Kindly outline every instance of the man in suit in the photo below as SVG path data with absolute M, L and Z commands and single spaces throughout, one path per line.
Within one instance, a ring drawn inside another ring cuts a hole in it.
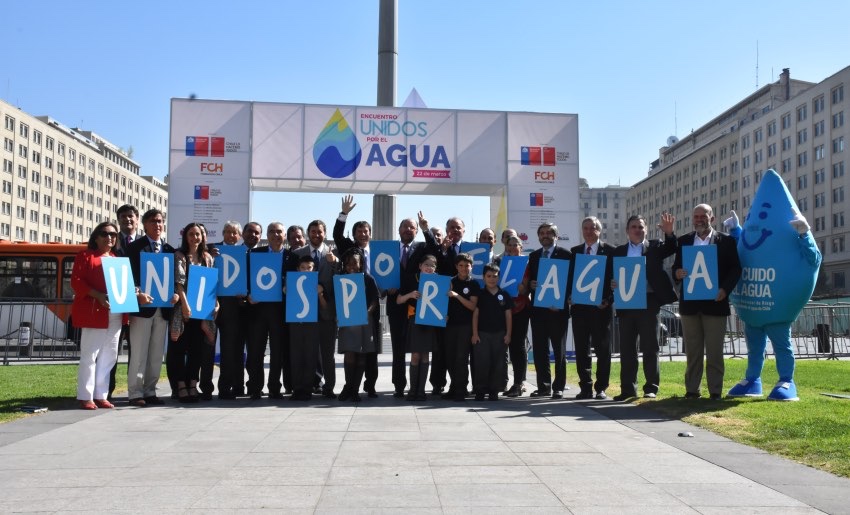
M 317 370 L 318 379 L 324 379 L 322 394 L 325 398 L 335 399 L 334 389 L 336 380 L 335 366 L 335 351 L 334 347 L 337 331 L 335 305 L 333 298 L 334 285 L 333 276 L 338 272 L 339 264 L 339 259 L 325 242 L 326 236 L 326 224 L 321 220 L 313 220 L 308 226 L 307 230 L 309 244 L 291 251 L 292 256 L 288 269 L 297 271 L 297 263 L 303 256 L 312 256 L 314 263 L 314 271 L 318 272 L 319 283 L 322 287 L 328 300 L 324 308 L 319 310 L 319 344 L 320 366 Z
M 218 395 L 220 400 L 232 400 L 236 398 L 236 388 L 242 390 L 244 371 L 243 356 L 244 339 L 243 334 L 244 328 L 240 326 L 240 314 L 244 300 L 244 296 L 218 296 L 219 309 L 216 321 L 219 332 L 220 352 L 220 372 L 218 382 Z M 243 228 L 239 222 L 231 221 L 226 221 L 222 230 L 223 240 L 215 246 L 236 246 Z M 220 255 L 216 247 L 212 252 L 215 256 Z
M 402 277 L 409 274 L 415 274 L 419 269 L 418 265 L 426 254 L 435 254 L 440 250 L 426 220 L 420 210 L 418 218 L 420 223 L 412 218 L 403 219 L 398 227 L 400 275 Z M 406 354 L 405 350 L 408 318 L 407 314 L 408 308 L 407 304 L 397 304 L 396 299 L 399 290 L 394 288 L 387 291 L 386 311 L 389 322 L 393 357 L 392 364 L 392 380 L 394 387 L 394 397 L 403 398 L 407 383 L 405 371 L 406 365 Z M 420 226 L 426 242 L 418 242 L 414 241 Z
M 118 240 L 114 249 L 114 252 L 117 257 L 126 257 L 126 253 L 127 247 L 138 237 L 137 233 L 138 229 L 139 215 L 137 207 L 127 204 L 117 208 L 116 215 L 118 219 L 119 231 Z M 107 399 L 111 401 L 116 384 L 117 360 L 110 373 L 109 387 Z M 128 359 L 131 352 L 129 338 L 129 323 L 122 326 L 119 338 L 119 346 L 121 341 L 127 341 Z
M 738 254 L 736 241 L 730 235 L 716 231 L 711 227 L 715 220 L 711 205 L 701 204 L 694 208 L 692 217 L 694 232 L 680 237 L 672 270 L 677 283 L 685 281 L 690 271 L 682 267 L 682 248 L 686 246 L 715 245 L 717 250 L 718 294 L 714 300 L 680 300 L 679 305 L 687 362 L 685 376 L 686 398 L 699 398 L 703 372 L 703 358 L 705 357 L 706 378 L 710 399 L 719 400 L 722 395 L 724 372 L 723 348 L 727 322 L 730 311 L 728 295 L 735 287 L 741 275 L 742 269 Z
M 139 312 L 130 316 L 130 339 L 133 343 L 134 350 L 131 355 L 128 366 L 128 394 L 129 404 L 133 406 L 160 405 L 165 403 L 156 394 L 156 386 L 159 381 L 166 335 L 173 308 L 150 308 L 142 307 Z M 137 239 L 127 247 L 126 254 L 130 261 L 135 283 L 141 286 L 141 252 L 164 253 L 174 253 L 175 249 L 162 238 L 164 227 L 164 215 L 159 209 L 150 209 L 143 215 L 142 222 L 145 235 Z M 178 298 L 175 293 L 170 301 L 172 305 L 177 302 Z
M 367 221 L 356 221 L 352 227 L 354 238 L 348 238 L 344 234 L 347 217 L 356 205 L 351 195 L 346 195 L 342 200 L 341 211 L 335 223 L 333 230 L 333 238 L 338 253 L 341 257 L 348 250 L 356 246 L 363 254 L 363 263 L 365 272 L 371 274 L 370 252 L 371 226 Z M 363 387 L 369 397 L 377 397 L 375 387 L 378 377 L 378 365 L 377 354 L 381 352 L 383 335 L 380 320 L 380 313 L 378 309 L 372 313 L 374 330 L 373 335 L 376 345 L 377 353 L 366 353 L 365 377 Z
M 659 363 L 659 346 L 657 336 L 657 317 L 661 306 L 676 301 L 676 296 L 672 283 L 663 266 L 664 259 L 675 254 L 677 246 L 677 241 L 673 230 L 675 218 L 670 213 L 662 213 L 660 226 L 665 236 L 664 240 L 646 240 L 647 224 L 643 216 L 633 215 L 627 220 L 627 234 L 629 242 L 616 248 L 613 257 L 645 257 L 646 263 L 647 298 L 645 309 L 617 309 L 620 346 L 621 371 L 620 375 L 621 393 L 613 398 L 617 402 L 637 396 L 638 351 L 642 352 L 643 367 L 645 382 L 643 390 L 645 398 L 656 398 L 660 382 Z M 611 287 L 617 288 L 616 280 L 612 278 Z
M 531 393 L 531 397 L 543 397 L 550 396 L 554 399 L 561 399 L 566 386 L 566 370 L 565 337 L 569 319 L 569 311 L 564 309 L 533 307 L 531 315 L 532 344 L 537 380 L 537 390 Z M 553 222 L 545 222 L 536 229 L 541 248 L 534 251 L 529 255 L 528 272 L 524 280 L 526 291 L 531 291 L 532 303 L 536 293 L 538 272 L 541 259 L 551 259 L 572 260 L 572 253 L 567 249 L 557 246 L 558 228 Z M 555 378 L 552 380 L 549 356 L 550 344 L 554 354 Z M 567 291 L 563 293 L 568 298 L 571 285 L 567 284 Z
M 303 247 L 307 244 L 307 240 L 305 238 L 305 233 L 303 227 L 299 225 L 292 225 L 287 229 L 287 233 L 286 237 L 290 252 Z M 297 265 L 296 265 L 293 270 L 297 269 Z
M 576 395 L 576 399 L 590 399 L 594 397 L 601 399 L 607 399 L 605 391 L 609 384 L 611 361 L 610 330 L 612 315 L 612 298 L 610 286 L 612 267 L 612 255 L 616 247 L 600 241 L 602 226 L 597 217 L 589 216 L 583 220 L 581 226 L 584 242 L 570 249 L 574 256 L 581 254 L 606 256 L 606 273 L 603 280 L 602 303 L 597 306 L 571 304 L 572 327 L 576 356 L 576 364 L 579 380 L 580 392 Z M 596 353 L 597 361 L 596 384 L 592 379 L 592 350 Z M 571 269 L 571 277 L 575 271 Z M 574 281 L 570 277 L 570 285 Z
M 254 400 L 261 399 L 264 380 L 264 360 L 266 345 L 269 349 L 269 359 L 268 396 L 273 399 L 283 399 L 282 386 L 288 394 L 292 389 L 289 353 L 289 339 L 284 322 L 285 318 L 285 299 L 279 302 L 258 302 L 251 300 L 250 293 L 248 298 L 251 305 L 252 319 L 250 339 L 247 358 L 248 379 L 247 386 L 249 396 Z M 287 256 L 284 246 L 284 225 L 279 222 L 272 222 L 267 227 L 267 235 L 268 245 L 253 248 L 249 253 L 276 253 L 281 254 L 280 284 L 282 289 L 285 276 L 284 272 L 287 260 Z

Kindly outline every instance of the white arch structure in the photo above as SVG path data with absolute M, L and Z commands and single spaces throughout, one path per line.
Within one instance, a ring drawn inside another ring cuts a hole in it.
M 169 242 L 179 242 L 180 225 L 191 220 L 201 222 L 208 228 L 210 241 L 219 241 L 224 220 L 249 221 L 251 190 L 269 191 L 457 195 L 490 196 L 490 226 L 499 231 L 509 225 L 527 238 L 527 248 L 537 248 L 536 228 L 542 221 L 554 221 L 560 226 L 562 245 L 579 241 L 578 150 L 578 115 L 570 114 L 401 108 L 391 107 L 318 105 L 194 99 L 171 99 L 169 178 Z

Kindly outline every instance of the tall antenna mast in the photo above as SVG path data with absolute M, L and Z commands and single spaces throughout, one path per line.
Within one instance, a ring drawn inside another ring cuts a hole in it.
M 758 39 L 756 42 L 756 69 L 755 67 L 756 75 L 756 89 L 758 89 L 759 85 L 759 56 Z

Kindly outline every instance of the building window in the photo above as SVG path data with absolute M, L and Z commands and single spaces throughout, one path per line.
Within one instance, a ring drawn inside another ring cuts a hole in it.
M 754 142 L 757 143 L 761 142 L 763 139 L 763 132 L 761 128 L 758 129 L 753 132 L 754 138 Z
M 825 154 L 825 148 L 823 144 L 816 146 L 814 150 L 814 156 L 815 161 L 817 161 L 824 158 Z
M 792 120 L 791 118 L 791 114 L 789 113 L 785 113 L 781 118 L 781 126 L 782 130 L 785 130 L 791 127 Z
M 19 123 L 19 135 L 24 138 L 28 138 L 29 134 L 29 126 L 23 123 Z
M 824 96 L 822 95 L 813 100 L 813 111 L 814 113 L 818 113 L 824 110 Z
M 819 184 L 824 182 L 825 180 L 825 171 L 822 167 L 821 169 L 815 171 L 814 174 L 814 178 L 815 184 Z
M 819 193 L 815 195 L 815 208 L 821 207 L 825 207 L 825 193 Z
M 792 163 L 790 158 L 787 158 L 782 161 L 781 170 L 781 172 L 784 173 L 791 171 L 792 167 Z
M 45 148 L 50 151 L 54 151 L 54 139 L 48 136 L 45 141 Z
M 15 120 L 12 116 L 6 115 L 4 125 L 5 123 L 5 129 L 12 131 L 14 131 Z
M 772 143 L 768 145 L 768 157 L 772 157 L 776 155 L 776 143 Z
M 7 138 L 4 138 L 4 150 L 8 151 L 9 152 L 13 152 L 14 150 L 14 145 L 13 141 Z
M 791 149 L 792 145 L 790 136 L 782 138 L 782 151 L 786 151 Z
M 797 203 L 798 207 L 801 212 L 807 212 L 808 210 L 807 201 L 807 197 L 797 198 Z
M 807 187 L 807 176 L 805 175 L 800 175 L 802 176 L 798 176 L 797 180 L 798 180 L 797 186 L 798 190 L 806 189 Z
M 65 144 L 61 143 L 60 142 L 57 146 L 57 154 L 60 156 L 64 156 L 65 154 Z
M 843 186 L 837 188 L 833 190 L 833 194 L 832 197 L 833 203 L 837 203 L 845 201 L 844 200 Z
M 844 237 L 833 238 L 833 250 L 832 248 L 833 253 L 837 253 L 842 252 L 845 250 L 845 244 Z
M 832 101 L 832 105 L 839 103 L 843 101 L 843 85 L 839 85 L 839 86 L 833 89 L 831 93 Z
M 844 175 L 844 170 L 845 170 L 843 161 L 841 161 L 841 162 L 833 164 L 832 169 L 833 178 L 837 178 L 845 176 Z
M 742 150 L 748 149 L 750 145 L 750 136 L 749 134 L 742 136 L 741 142 L 741 146 Z
M 832 150 L 833 154 L 843 152 L 844 148 L 844 140 L 843 136 L 840 137 L 832 140 Z
M 807 141 L 807 130 L 805 129 L 800 130 L 802 131 L 798 131 L 797 136 L 797 142 L 799 146 Z
M 797 110 L 797 122 L 801 122 L 806 120 L 807 116 L 807 105 L 802 105 L 804 106 L 800 106 Z
M 798 167 L 802 167 L 806 165 L 807 163 L 807 152 L 804 151 L 797 156 Z
M 761 163 L 763 160 L 763 152 L 760 148 L 760 150 L 757 150 L 754 154 L 754 163 L 759 164 L 757 163 Z
M 840 212 L 838 213 L 833 214 L 833 227 L 835 228 L 839 228 L 844 226 L 844 212 Z
M 843 126 L 844 124 L 844 120 L 843 111 L 840 111 L 832 116 L 832 129 L 836 129 Z
M 814 136 L 816 137 L 821 136 L 824 134 L 825 130 L 825 124 L 824 120 L 822 120 L 814 124 Z

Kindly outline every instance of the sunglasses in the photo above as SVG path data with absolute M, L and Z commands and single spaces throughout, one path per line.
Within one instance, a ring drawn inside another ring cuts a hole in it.
M 105 231 L 100 231 L 97 236 L 108 238 L 115 238 L 119 237 L 117 232 L 107 231 L 103 230 Z

